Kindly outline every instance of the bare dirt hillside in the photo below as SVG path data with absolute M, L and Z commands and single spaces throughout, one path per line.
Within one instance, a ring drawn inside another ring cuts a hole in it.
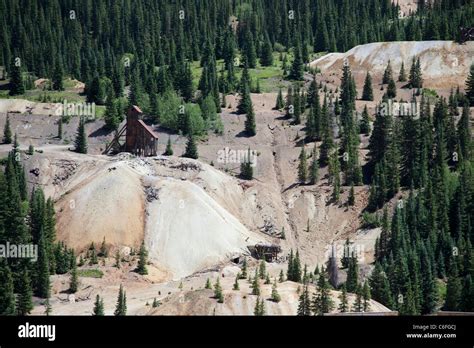
M 407 42 L 393 42 L 373 43 L 357 46 L 345 53 L 330 53 L 310 63 L 311 66 L 320 68 L 325 76 L 333 76 L 341 71 L 345 59 L 349 63 L 357 83 L 362 84 L 368 71 L 375 77 L 374 82 L 379 82 L 390 59 L 395 76 L 397 76 L 403 61 L 406 71 L 409 71 L 413 57 L 420 58 L 425 88 L 438 88 L 464 87 L 464 82 L 469 72 L 469 67 L 474 61 L 474 42 L 468 42 L 462 45 L 451 41 L 431 41 Z

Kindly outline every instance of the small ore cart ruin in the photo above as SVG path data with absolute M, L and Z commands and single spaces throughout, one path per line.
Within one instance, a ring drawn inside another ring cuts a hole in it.
M 128 112 L 125 125 L 117 132 L 112 142 L 107 147 L 103 154 L 107 154 L 113 152 L 128 152 L 140 157 L 157 156 L 158 136 L 150 126 L 146 125 L 143 119 L 143 113 L 138 106 L 132 105 Z M 123 137 L 125 137 L 125 141 L 123 141 Z
M 280 246 L 275 244 L 263 243 L 257 243 L 257 244 L 251 247 L 249 247 L 249 249 L 254 256 L 259 259 L 262 259 L 268 262 L 273 262 L 277 260 L 278 256 L 278 255 L 282 250 Z

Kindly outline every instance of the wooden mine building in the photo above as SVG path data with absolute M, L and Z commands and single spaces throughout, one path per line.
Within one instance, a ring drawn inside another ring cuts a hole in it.
M 143 119 L 143 113 L 138 106 L 133 105 L 128 111 L 125 125 L 118 131 L 113 140 L 107 147 L 104 153 L 106 154 L 112 151 L 117 152 L 129 152 L 135 155 L 144 157 L 157 155 L 158 139 L 158 135 L 154 132 L 150 126 L 146 125 Z M 125 137 L 125 141 L 123 143 L 123 137 Z

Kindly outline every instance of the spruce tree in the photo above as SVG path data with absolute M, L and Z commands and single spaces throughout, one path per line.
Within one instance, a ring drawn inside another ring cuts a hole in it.
M 96 297 L 95 304 L 94 302 L 93 315 L 96 316 L 104 316 L 104 306 L 103 299 L 100 298 L 99 294 L 97 294 Z
M 253 165 L 251 161 L 251 153 L 250 148 L 249 148 L 244 160 L 241 164 L 240 169 L 240 177 L 245 180 L 252 180 L 253 178 Z
M 6 144 L 11 144 L 12 142 L 12 133 L 10 123 L 10 116 L 8 115 L 7 114 L 6 121 L 4 128 L 3 143 Z
M 171 138 L 169 135 L 166 147 L 166 149 L 163 155 L 167 156 L 171 156 L 173 155 L 173 151 L 171 142 Z
M 242 266 L 241 275 L 241 279 L 246 279 L 247 277 L 247 262 L 246 258 L 244 258 Z
M 37 271 L 36 276 L 36 295 L 39 297 L 46 298 L 50 298 L 50 274 L 49 263 L 45 240 L 43 230 L 41 230 L 40 235 L 38 249 Z
M 20 284 L 17 297 L 17 315 L 24 316 L 30 313 L 33 308 L 32 297 L 32 292 L 31 281 L 29 275 L 28 270 L 24 269 L 21 273 L 20 278 Z
M 240 272 L 239 272 L 236 277 L 233 285 L 233 290 L 240 290 L 239 284 L 238 280 L 239 280 L 241 276 Z
M 255 136 L 256 134 L 256 126 L 254 110 L 252 105 L 250 105 L 250 108 L 247 113 L 245 123 L 245 132 L 250 136 Z
M 363 299 L 362 288 L 359 286 L 361 285 L 357 285 L 355 292 L 356 296 L 352 309 L 355 312 L 362 312 L 363 308 Z
M 317 150 L 316 145 L 313 147 L 312 160 L 309 170 L 309 182 L 311 185 L 315 185 L 317 183 L 318 179 L 319 161 L 318 162 Z
M 272 287 L 271 298 L 272 301 L 277 303 L 281 301 L 281 297 L 278 292 L 277 287 L 277 282 L 275 277 Z
M 301 184 L 303 184 L 306 182 L 308 175 L 307 161 L 305 149 L 304 144 L 301 148 L 301 151 L 299 156 L 298 175 L 298 179 Z
M 315 315 L 324 315 L 324 313 L 328 313 L 334 308 L 334 304 L 331 298 L 330 290 L 330 286 L 327 280 L 325 272 L 321 272 L 319 276 L 317 287 L 317 291 L 314 296 L 313 303 L 313 311 Z
M 219 277 L 217 277 L 216 282 L 214 286 L 214 296 L 217 300 L 218 303 L 222 303 L 224 302 L 224 298 L 221 285 L 220 286 L 220 281 Z
M 311 314 L 311 304 L 308 287 L 309 286 L 305 285 L 304 289 L 299 298 L 299 302 L 297 312 L 297 316 L 310 316 Z
M 389 59 L 388 64 L 384 72 L 382 83 L 384 84 L 388 84 L 390 80 L 393 80 L 393 76 L 391 64 L 390 60 Z
M 272 66 L 273 64 L 273 51 L 271 43 L 267 35 L 262 50 L 260 60 L 260 64 L 263 66 Z
M 212 287 L 211 283 L 209 278 L 207 278 L 205 286 L 205 289 L 211 289 Z
M 259 274 L 258 268 L 256 268 L 254 277 L 252 283 L 251 288 L 252 286 L 252 295 L 255 295 L 260 296 L 260 293 Z
M 123 289 L 123 287 L 121 283 L 119 290 L 119 292 L 116 307 L 114 314 L 116 316 L 125 316 L 127 312 L 126 297 L 126 293 Z
M 284 108 L 284 102 L 282 94 L 282 90 L 280 87 L 279 90 L 277 97 L 275 108 L 276 110 L 280 110 Z
M 370 308 L 370 301 L 371 297 L 370 290 L 368 283 L 369 282 L 365 282 L 362 289 L 363 306 L 363 310 L 364 312 L 368 312 Z
M 0 279 L 3 279 L 0 283 L 0 315 L 5 316 L 16 315 L 16 308 L 14 291 L 13 278 L 9 267 L 4 260 L 0 260 Z
M 398 78 L 399 83 L 400 82 L 406 82 L 407 80 L 406 72 L 405 71 L 404 62 L 402 62 Z
M 374 99 L 372 85 L 372 80 L 371 76 L 369 72 L 368 71 L 365 80 L 363 89 L 362 98 L 360 99 L 367 101 L 373 101 Z
M 367 106 L 366 104 L 362 113 L 360 122 L 359 127 L 359 133 L 368 136 L 370 133 L 370 121 Z
M 188 134 L 188 138 L 186 146 L 185 152 L 183 155 L 183 157 L 187 158 L 198 159 L 199 155 L 198 154 L 197 146 L 195 141 L 194 136 L 192 133 Z
M 74 262 L 73 265 L 73 267 L 71 271 L 70 281 L 69 288 L 69 292 L 72 293 L 76 293 L 78 290 L 78 278 L 76 262 Z
M 259 278 L 261 279 L 265 279 L 267 273 L 266 272 L 266 267 L 265 260 L 261 260 L 259 266 Z
M 358 268 L 357 257 L 354 256 L 353 252 L 352 255 L 349 261 L 348 268 L 346 285 L 348 293 L 349 292 L 355 292 L 358 286 Z
M 462 287 L 461 281 L 459 277 L 458 270 L 455 262 L 453 262 L 449 273 L 446 291 L 446 297 L 443 309 L 447 311 L 458 311 L 460 306 Z
M 294 58 L 289 76 L 289 78 L 293 80 L 302 81 L 303 79 L 303 74 L 304 66 L 301 54 L 301 49 L 299 45 L 296 45 L 293 50 L 294 54 Z
M 22 75 L 21 64 L 18 57 L 13 57 L 12 60 L 10 67 L 10 72 L 9 70 L 10 75 L 9 88 L 10 88 L 9 95 L 11 96 L 20 95 L 25 93 L 25 89 L 23 77 Z
M 62 139 L 63 135 L 63 120 L 62 116 L 60 116 L 58 122 L 58 128 L 57 137 L 58 139 Z
M 341 313 L 348 312 L 348 305 L 347 292 L 345 284 L 344 283 L 341 289 L 341 293 L 339 297 L 340 303 L 338 309 Z
M 388 83 L 387 91 L 386 94 L 389 99 L 392 99 L 396 97 L 397 93 L 396 89 L 396 85 L 393 79 L 394 78 L 391 78 Z
M 468 102 L 471 107 L 474 107 L 474 62 L 470 67 L 470 71 L 466 81 L 466 97 Z
M 137 267 L 136 272 L 141 275 L 146 275 L 148 274 L 147 265 L 147 254 L 148 254 L 144 244 L 144 242 L 142 242 L 139 252 L 139 259 Z
M 83 117 L 81 117 L 79 121 L 77 133 L 75 141 L 75 151 L 79 153 L 86 154 L 87 154 L 87 136 L 85 130 L 85 121 Z
M 53 74 L 52 81 L 52 86 L 53 90 L 59 91 L 63 91 L 64 90 L 63 77 L 63 69 L 59 59 L 56 62 L 56 66 Z

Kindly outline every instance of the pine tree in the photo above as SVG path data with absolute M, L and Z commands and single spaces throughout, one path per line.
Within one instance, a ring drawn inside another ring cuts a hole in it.
M 338 309 L 341 313 L 347 312 L 349 308 L 348 307 L 347 291 L 346 288 L 345 284 L 343 284 L 339 298 L 340 302 Z
M 353 252 L 352 255 L 349 261 L 348 268 L 346 285 L 348 293 L 349 292 L 353 292 L 357 289 L 358 283 L 358 268 L 357 257 L 354 256 Z
M 360 134 L 364 134 L 368 136 L 370 133 L 370 123 L 369 116 L 368 112 L 367 105 L 365 105 L 362 114 L 359 126 L 359 132 Z
M 78 281 L 77 266 L 75 261 L 73 264 L 73 267 L 71 273 L 69 288 L 69 292 L 72 293 L 76 293 L 78 290 L 78 285 L 79 285 Z
M 372 80 L 371 76 L 369 72 L 368 71 L 365 80 L 363 89 L 362 98 L 360 99 L 367 101 L 373 101 L 374 97 L 373 98 Z
M 173 155 L 173 151 L 171 142 L 171 138 L 169 135 L 168 139 L 166 149 L 163 155 L 166 156 L 171 156 Z
M 330 290 L 330 286 L 326 278 L 326 274 L 322 271 L 319 276 L 317 287 L 317 291 L 314 296 L 313 303 L 313 311 L 315 315 L 324 315 L 324 313 L 328 313 L 334 308 L 334 304 L 331 298 Z
M 309 182 L 311 185 L 315 185 L 317 183 L 318 179 L 319 161 L 318 162 L 317 150 L 316 145 L 313 147 L 312 160 L 309 170 Z
M 242 266 L 241 277 L 241 279 L 246 279 L 247 277 L 247 262 L 246 258 L 244 258 Z
M 474 107 L 474 62 L 470 67 L 470 72 L 468 77 L 466 81 L 466 97 L 468 102 L 471 107 Z
M 284 102 L 282 94 L 282 90 L 280 87 L 279 90 L 277 97 L 275 108 L 276 110 L 280 110 L 284 108 Z
M 87 136 L 85 130 L 85 121 L 82 116 L 79 121 L 76 139 L 75 142 L 75 151 L 79 153 L 86 154 L 87 154 Z
M 254 110 L 252 105 L 250 105 L 250 108 L 246 116 L 245 125 L 245 132 L 250 136 L 255 136 L 256 134 L 256 126 Z
M 384 72 L 382 83 L 384 84 L 388 84 L 390 80 L 393 80 L 393 76 L 391 64 L 390 60 L 389 59 L 388 64 Z
M 62 139 L 63 135 L 63 119 L 60 115 L 58 122 L 58 130 L 57 137 L 58 139 Z
M 402 62 L 398 78 L 399 83 L 400 82 L 406 82 L 407 80 L 407 78 L 404 66 L 404 62 Z
M 121 259 L 120 261 L 120 254 L 119 250 L 116 250 L 115 259 L 115 263 L 114 267 L 118 268 L 119 269 L 121 268 L 120 263 Z
M 413 57 L 412 64 L 409 75 L 409 84 L 411 88 L 422 88 L 422 77 L 420 60 L 419 58 L 415 60 L 415 57 Z
M 260 64 L 263 66 L 272 66 L 273 64 L 273 52 L 271 43 L 267 35 L 266 38 L 261 54 L 260 60 Z
M 353 206 L 355 203 L 355 198 L 354 187 L 352 184 L 349 192 L 347 205 L 348 204 L 349 206 Z
M 389 80 L 386 94 L 389 99 L 391 99 L 395 98 L 397 93 L 396 90 L 396 85 L 393 79 L 393 78 Z
M 279 276 L 279 280 L 277 280 L 281 283 L 285 281 L 284 273 L 283 270 L 280 270 Z
M 25 87 L 21 69 L 21 65 L 20 61 L 18 57 L 13 57 L 12 60 L 10 67 L 10 74 L 9 89 L 10 87 L 9 95 L 11 96 L 20 95 L 25 93 Z
M 357 285 L 355 292 L 356 294 L 356 298 L 352 307 L 353 311 L 356 312 L 362 312 L 363 310 L 363 299 L 362 288 L 359 286 L 361 285 Z
M 63 69 L 59 59 L 56 62 L 56 66 L 53 74 L 52 81 L 52 86 L 53 90 L 59 91 L 63 91 L 64 90 L 63 77 Z
M 341 186 L 340 177 L 340 166 L 339 159 L 337 155 L 337 151 L 333 151 L 331 155 L 330 154 L 329 165 L 329 170 L 331 181 L 331 183 L 333 187 L 332 199 L 336 202 L 338 202 L 340 197 L 340 184 Z
M 211 283 L 209 278 L 207 278 L 205 286 L 205 289 L 211 289 L 212 287 Z
M 460 305 L 462 286 L 461 281 L 459 277 L 458 270 L 455 262 L 453 262 L 449 273 L 446 292 L 446 297 L 443 309 L 447 311 L 458 311 Z
M 95 304 L 94 302 L 93 315 L 96 316 L 104 316 L 104 308 L 103 299 L 100 298 L 99 294 L 97 294 L 96 297 Z
M 144 244 L 144 242 L 142 242 L 139 252 L 139 261 L 137 267 L 136 272 L 141 275 L 146 275 L 148 274 L 147 265 L 147 254 L 148 254 Z
M 197 146 L 195 141 L 194 136 L 192 133 L 188 134 L 188 138 L 186 146 L 185 152 L 183 155 L 183 157 L 187 158 L 198 159 L 199 155 L 198 154 Z
M 44 298 L 50 298 L 50 276 L 49 263 L 47 251 L 45 241 L 43 230 L 41 230 L 40 235 L 38 249 L 37 271 L 36 278 L 36 292 L 37 296 Z
M 234 282 L 233 289 L 234 290 L 240 290 L 239 284 L 238 280 L 239 280 L 241 276 L 240 272 L 239 272 L 236 277 Z
M 258 298 L 257 296 L 256 304 L 254 308 L 254 315 L 257 316 L 261 316 L 265 315 L 264 299 L 260 299 L 260 295 Z
M 304 289 L 299 298 L 299 302 L 297 312 L 297 316 L 310 316 L 311 314 L 311 303 L 309 295 L 308 286 L 306 285 L 305 284 Z
M 127 312 L 126 297 L 126 293 L 123 289 L 123 287 L 124 286 L 120 285 L 118 297 L 116 307 L 114 314 L 116 316 L 125 316 Z
M 272 287 L 271 298 L 272 301 L 277 303 L 281 301 L 281 297 L 278 292 L 277 287 L 277 282 L 275 277 Z M 281 272 L 280 274 L 282 274 Z
M 6 120 L 5 127 L 4 125 L 4 130 L 3 143 L 6 144 L 11 144 L 12 142 L 12 133 L 10 123 L 10 117 L 11 116 L 7 115 Z
M 251 152 L 249 147 L 247 155 L 244 160 L 241 164 L 240 169 L 240 177 L 245 180 L 252 180 L 253 178 L 253 165 L 251 161 Z
M 222 303 L 224 302 L 224 298 L 221 285 L 220 286 L 220 281 L 219 277 L 217 277 L 216 282 L 214 286 L 214 297 L 217 299 L 218 303 Z
M 261 260 L 260 264 L 259 265 L 259 278 L 261 279 L 265 279 L 267 273 L 266 272 L 266 267 L 265 260 Z
M 0 260 L 0 279 L 3 279 L 0 283 L 0 315 L 4 316 L 15 315 L 16 313 L 16 308 L 14 291 L 13 278 L 9 267 L 4 260 Z
M 364 312 L 368 312 L 370 308 L 370 301 L 371 297 L 370 290 L 368 283 L 369 282 L 365 282 L 362 289 L 363 306 L 363 310 Z
M 254 277 L 252 283 L 251 288 L 252 286 L 252 295 L 255 295 L 260 296 L 261 291 L 260 293 L 259 275 L 258 268 L 256 268 Z
M 289 78 L 293 80 L 302 81 L 303 79 L 303 71 L 304 69 L 303 62 L 301 54 L 301 49 L 299 45 L 296 45 L 293 50 L 294 52 L 294 58 L 289 76 Z
M 308 174 L 307 161 L 304 144 L 301 148 L 301 151 L 299 156 L 298 175 L 298 179 L 301 184 L 303 184 L 306 182 Z

